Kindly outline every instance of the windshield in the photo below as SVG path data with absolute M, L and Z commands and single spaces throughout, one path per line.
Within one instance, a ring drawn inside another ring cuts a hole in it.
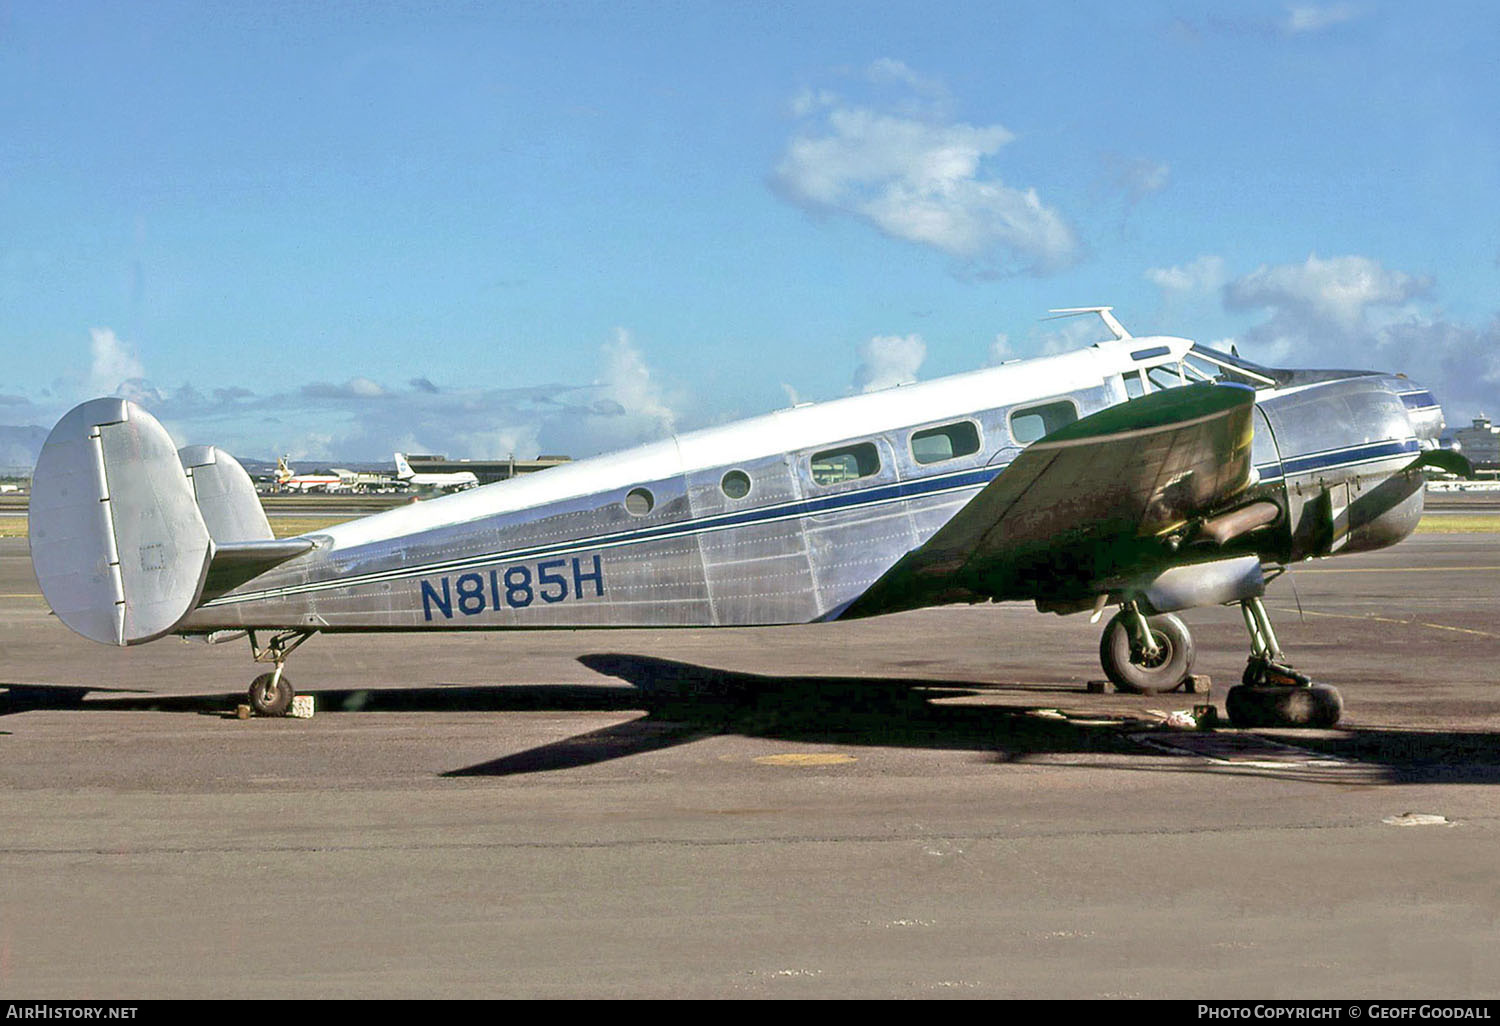
M 1195 343 L 1182 362 L 1183 370 L 1194 380 L 1222 380 L 1262 387 L 1284 384 L 1289 376 L 1285 371 L 1261 366 L 1235 355 L 1226 353 Z

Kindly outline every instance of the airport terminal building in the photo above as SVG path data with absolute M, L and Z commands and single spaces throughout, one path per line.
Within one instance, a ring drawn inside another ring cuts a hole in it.
M 1492 469 L 1500 466 L 1500 428 L 1495 427 L 1485 414 L 1480 413 L 1469 427 L 1455 429 L 1452 434 L 1462 453 L 1478 468 Z

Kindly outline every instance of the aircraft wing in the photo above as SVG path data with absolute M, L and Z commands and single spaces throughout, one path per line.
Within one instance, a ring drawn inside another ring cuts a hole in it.
M 1141 570 L 1164 566 L 1164 537 L 1197 518 L 1218 510 L 1250 484 L 1253 390 L 1240 385 L 1203 383 L 1150 394 L 1083 418 L 1032 444 L 924 544 L 910 552 L 843 611 L 840 618 L 868 616 L 946 602 L 1015 599 L 1085 600 Z

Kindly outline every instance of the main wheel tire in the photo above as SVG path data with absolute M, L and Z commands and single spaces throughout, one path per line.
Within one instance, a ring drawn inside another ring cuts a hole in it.
M 1100 640 L 1100 660 L 1105 673 L 1118 690 L 1131 693 L 1159 694 L 1173 690 L 1183 683 L 1191 671 L 1195 656 L 1194 643 L 1186 625 L 1173 614 L 1165 614 L 1147 618 L 1147 624 L 1160 651 L 1154 659 L 1147 659 L 1135 649 L 1129 629 L 1121 612 L 1111 619 Z
M 291 706 L 294 696 L 294 691 L 288 678 L 284 673 L 277 682 L 275 674 L 268 672 L 255 678 L 248 691 L 248 701 L 255 713 L 264 716 L 278 717 L 286 715 Z
M 1336 725 L 1341 717 L 1343 709 L 1341 696 L 1335 688 L 1326 685 L 1294 686 L 1258 684 L 1242 684 L 1230 688 L 1226 696 L 1226 712 L 1232 725 L 1239 728 L 1261 727 L 1330 728 Z

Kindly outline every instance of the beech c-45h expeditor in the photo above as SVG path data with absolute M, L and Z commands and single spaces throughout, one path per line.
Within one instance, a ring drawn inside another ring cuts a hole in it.
M 1119 689 L 1156 693 L 1180 686 L 1193 666 L 1193 640 L 1175 610 L 1238 603 L 1249 633 L 1249 666 L 1225 704 L 1238 725 L 1331 725 L 1342 714 L 1339 693 L 1290 668 L 1261 600 L 1267 584 L 1293 562 L 1390 546 L 1410 534 L 1423 512 L 1424 465 L 1463 470 L 1463 458 L 1438 446 L 1443 414 L 1430 392 L 1401 374 L 1266 368 L 1178 337 L 1132 337 L 1105 308 L 1088 308 L 1101 316 L 1114 338 L 1071 352 L 775 412 L 378 513 L 299 537 L 275 540 L 247 474 L 230 455 L 210 445 L 178 448 L 151 414 L 124 398 L 101 398 L 78 405 L 51 431 L 34 473 L 29 529 L 35 572 L 50 607 L 72 630 L 102 644 L 134 645 L 172 634 L 223 640 L 248 635 L 255 660 L 274 665 L 250 685 L 250 704 L 264 715 L 286 712 L 293 697 L 284 659 L 314 633 L 608 627 L 721 627 L 822 622 L 956 603 L 1021 600 L 1060 614 L 1118 609 L 1101 637 L 1102 668 Z

